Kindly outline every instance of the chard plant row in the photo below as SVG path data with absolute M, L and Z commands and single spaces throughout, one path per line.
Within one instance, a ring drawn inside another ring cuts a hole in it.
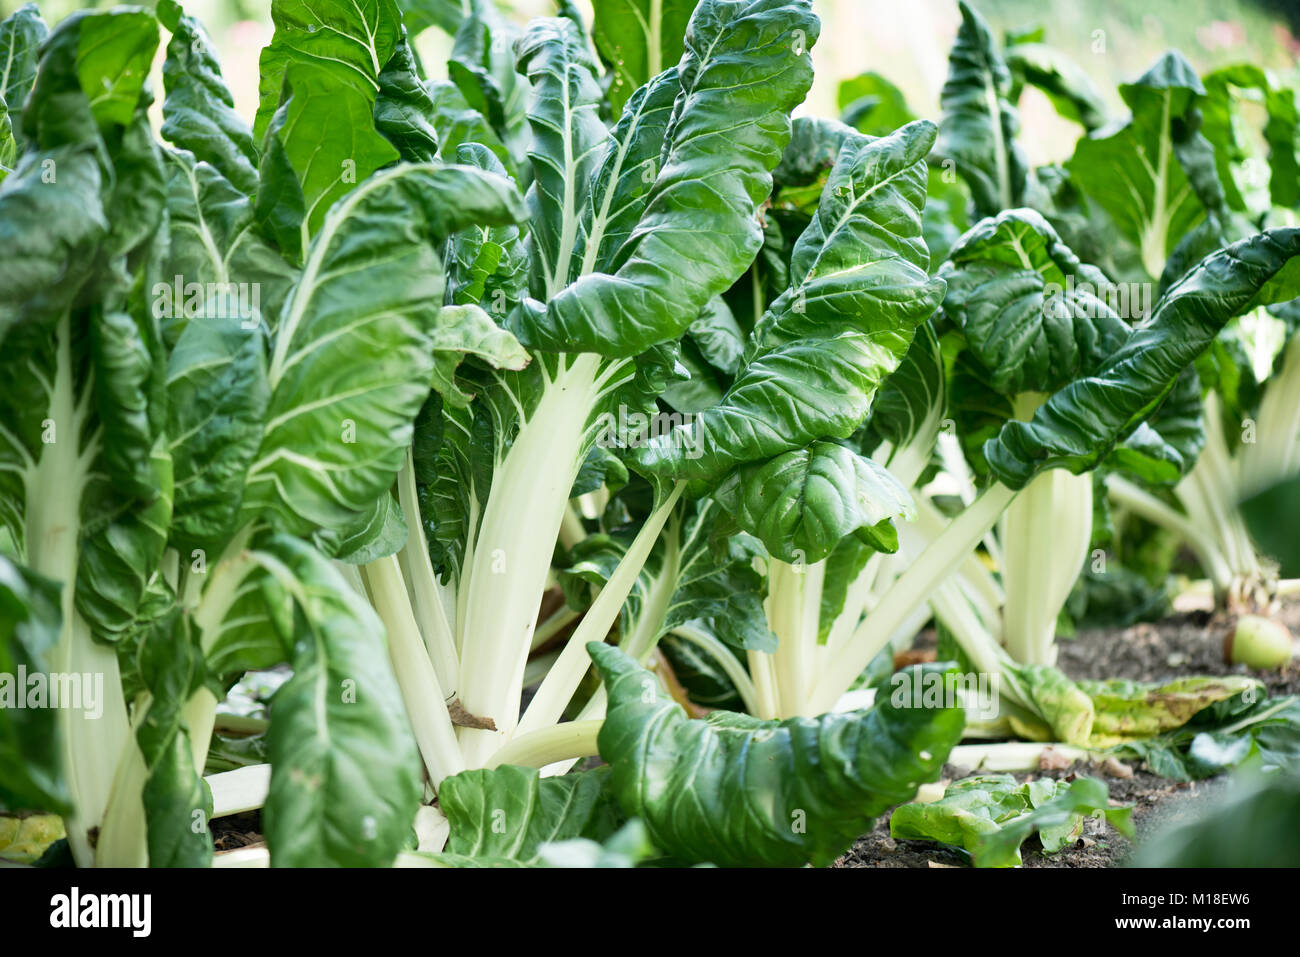
M 1083 72 L 1033 33 L 998 38 L 964 2 L 937 117 L 916 117 L 890 81 L 872 71 L 843 84 L 839 119 L 802 116 L 820 24 L 809 0 L 596 1 L 589 25 L 572 6 L 521 25 L 487 2 L 274 0 L 255 116 L 240 116 L 206 30 L 175 1 L 79 12 L 50 27 L 30 4 L 0 24 L 0 367 L 0 671 L 14 678 L 0 714 L 0 809 L 56 815 L 76 866 L 410 866 L 832 863 L 881 813 L 912 800 L 972 738 L 1053 742 L 1089 753 L 1120 748 L 1182 761 L 1168 736 L 1215 707 L 1249 728 L 1284 711 L 1249 678 L 1187 678 L 1169 685 L 1073 681 L 1055 667 L 1058 624 L 1123 515 L 1184 536 L 1221 601 L 1268 608 L 1278 576 L 1238 504 L 1300 470 L 1298 151 L 1296 88 L 1249 65 L 1200 76 L 1174 51 L 1118 91 L 1128 112 L 1115 117 Z M 1072 160 L 1034 169 L 1019 144 L 1017 100 L 1029 84 L 1080 128 Z M 266 845 L 215 855 L 212 820 L 260 807 Z M 934 620 L 940 660 L 895 673 L 892 659 Z M 454 37 L 447 68 L 425 69 L 412 41 L 425 28 Z M 266 714 L 241 715 L 231 702 L 262 674 L 279 675 Z M 37 707 L 22 672 L 94 701 Z M 991 679 L 991 694 L 890 694 L 895 687 L 951 689 L 961 673 Z M 1242 100 L 1262 102 L 1268 126 L 1249 130 Z

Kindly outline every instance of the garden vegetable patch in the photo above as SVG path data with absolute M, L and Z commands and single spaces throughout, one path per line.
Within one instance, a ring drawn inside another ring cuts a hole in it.
M 973 6 L 940 2 L 956 29 L 935 104 L 914 103 L 878 62 L 839 80 L 837 117 L 808 109 L 818 39 L 834 22 L 813 0 L 596 0 L 533 18 L 487 0 L 271 0 L 254 99 L 220 62 L 232 50 L 176 0 L 150 7 L 90 8 L 55 19 L 28 3 L 0 23 L 0 862 L 30 867 L 449 867 L 830 866 L 882 819 L 893 837 L 975 867 L 1019 866 L 1024 843 L 1050 856 L 1097 832 L 1137 839 L 1148 862 L 1173 866 L 1210 845 L 1139 828 L 1083 764 L 1189 780 L 1232 774 L 1238 805 L 1270 807 L 1295 791 L 1300 733 L 1288 608 L 1295 544 L 1270 517 L 1294 516 L 1300 452 L 1300 138 L 1297 78 L 1245 62 L 1202 70 L 1173 49 L 1105 89 L 1040 29 L 997 33 Z M 1223 668 L 1126 671 L 1109 650 L 1081 674 L 1072 635 L 1157 621 L 1190 603 L 1203 607 Z M 1047 104 L 1075 141 L 1060 163 L 1030 161 L 1021 103 Z M 1235 846 L 1275 847 L 1262 816 Z

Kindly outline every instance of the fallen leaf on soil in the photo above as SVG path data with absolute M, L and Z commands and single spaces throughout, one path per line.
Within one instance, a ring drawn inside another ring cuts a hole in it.
M 1112 756 L 1105 759 L 1101 765 L 1101 770 L 1107 775 L 1118 778 L 1133 778 L 1133 769 L 1128 765 Z
M 1074 762 L 1073 758 L 1049 746 L 1040 753 L 1038 763 L 1039 770 L 1063 770 L 1071 766 Z

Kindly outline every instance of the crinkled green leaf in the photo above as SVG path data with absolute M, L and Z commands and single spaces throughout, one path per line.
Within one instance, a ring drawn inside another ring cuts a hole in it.
M 529 347 L 560 351 L 591 351 L 610 356 L 634 356 L 656 343 L 677 340 L 710 298 L 724 291 L 747 267 L 762 244 L 762 229 L 754 213 L 770 192 L 770 170 L 776 165 L 787 136 L 789 111 L 803 98 L 812 77 L 807 49 L 817 36 L 817 24 L 806 0 L 706 0 L 697 6 L 686 34 L 686 51 L 678 67 L 681 88 L 664 141 L 664 153 L 638 225 L 619 250 L 612 272 L 588 273 L 551 297 L 543 311 L 525 310 L 511 319 L 512 331 Z M 554 232 L 554 224 L 543 223 L 544 237 Z M 539 184 L 548 176 L 539 170 Z
M 379 89 L 376 98 L 374 111 L 376 128 L 397 150 L 403 160 L 414 162 L 430 161 L 436 157 L 438 150 L 434 103 L 420 77 L 414 56 L 403 29 L 399 43 L 378 77 Z
M 936 145 L 936 156 L 954 164 L 956 173 L 968 184 L 978 215 L 986 216 L 1023 204 L 1027 186 L 1028 163 L 1016 140 L 1020 121 L 1014 105 L 1007 99 L 1013 80 L 985 20 L 963 1 L 959 3 L 962 22 L 949 57 L 949 74 L 939 97 L 942 110 L 939 141 Z
M 248 197 L 256 193 L 258 157 L 247 122 L 235 111 L 233 98 L 224 80 L 212 40 L 196 19 L 185 15 L 181 5 L 173 0 L 160 0 L 157 16 L 171 33 L 163 66 L 163 77 L 166 94 L 163 105 L 163 137 L 178 148 L 190 151 L 197 160 L 207 162 L 235 188 Z
M 1040 214 L 1030 209 L 1013 209 L 981 221 L 958 241 L 938 275 L 948 283 L 943 311 L 963 333 L 966 344 L 996 390 L 1011 397 L 1023 392 L 1051 393 L 1095 369 L 1121 345 L 1130 330 L 1109 303 L 1112 285 L 1098 269 L 1079 260 Z
M 185 724 L 185 705 L 206 679 L 201 650 L 186 618 L 175 609 L 146 630 L 139 647 L 139 673 L 151 699 L 135 734 L 148 773 L 142 795 L 146 824 L 149 867 L 211 867 L 214 843 L 208 824 L 212 811 L 212 796 L 196 769 L 189 728 Z
M 1013 87 L 1025 84 L 1034 87 L 1047 96 L 1059 115 L 1079 123 L 1089 132 L 1104 126 L 1108 119 L 1108 111 L 1104 100 L 1089 76 L 1079 65 L 1054 47 L 1038 42 L 1010 44 L 1005 51 L 1006 64 L 1013 77 Z M 1012 100 L 1018 99 L 1013 89 Z
M 0 740 L 0 805 L 8 810 L 35 809 L 57 812 L 66 810 L 69 797 L 60 758 L 58 722 L 53 708 L 25 708 L 29 688 L 18 680 L 20 668 L 31 675 L 48 673 L 49 657 L 58 641 L 61 621 L 59 585 L 0 555 Z
M 887 808 L 912 797 L 921 783 L 937 778 L 950 749 L 960 737 L 964 719 L 961 709 L 896 708 L 886 700 L 869 710 L 771 722 L 729 712 L 713 712 L 707 719 L 691 720 L 657 685 L 655 678 L 613 647 L 592 643 L 587 647 L 608 688 L 610 707 L 598 739 L 601 755 L 612 766 L 610 785 L 625 814 L 643 819 L 653 844 L 681 862 L 710 862 L 721 866 L 828 865 Z M 931 666 L 920 672 L 938 677 L 943 670 Z
M 743 368 L 719 405 L 697 416 L 690 426 L 653 439 L 635 453 L 637 467 L 652 474 L 671 474 L 680 479 L 717 479 L 741 463 L 765 460 L 824 438 L 848 438 L 865 419 L 879 384 L 898 367 L 912 340 L 916 326 L 930 317 L 942 296 L 943 282 L 926 276 L 927 253 L 920 237 L 920 210 L 924 203 L 925 158 L 934 140 L 934 125 L 920 121 L 876 141 L 861 136 L 845 143 L 828 180 L 815 217 L 794 246 L 790 287 L 771 305 L 752 333 Z
M 615 830 L 602 790 L 609 772 L 603 769 L 542 779 L 537 769 L 507 765 L 488 770 L 469 770 L 445 779 L 439 791 L 439 804 L 451 827 L 444 860 L 470 866 L 530 865 L 540 863 L 543 844 L 581 838 L 603 839 Z
M 1099 780 L 1083 776 L 1067 783 L 1043 777 L 1020 784 L 1011 774 L 974 776 L 953 782 L 937 802 L 904 804 L 890 816 L 891 837 L 909 840 L 932 840 L 961 848 L 970 854 L 975 867 L 1012 867 L 1021 864 L 1020 845 L 1037 830 L 1045 854 L 1054 854 L 1081 835 L 1084 817 L 1100 811 L 1117 831 L 1132 838 L 1131 807 L 1111 808 L 1107 786 Z
M 1003 483 L 1019 489 L 1044 468 L 1065 467 L 1078 474 L 1096 465 L 1163 402 L 1181 375 L 1230 319 L 1255 307 L 1293 299 L 1300 293 L 1300 228 L 1267 230 L 1208 256 L 1170 288 L 1157 303 L 1152 315 L 1139 325 L 1095 373 L 1069 383 L 1038 409 L 1030 422 L 1009 422 L 983 449 L 991 467 Z
M 519 200 L 507 180 L 466 166 L 403 166 L 369 179 L 334 209 L 310 249 L 302 276 L 283 308 L 269 370 L 271 393 L 266 429 L 257 459 L 251 465 L 243 510 L 250 516 L 270 511 L 284 529 L 301 534 L 347 522 L 370 507 L 377 495 L 390 486 L 411 441 L 413 419 L 426 398 L 435 372 L 435 349 L 447 336 L 438 331 L 445 272 L 437 250 L 450 234 L 470 223 L 504 223 L 523 218 Z
M 405 842 L 420 799 L 418 752 L 384 646 L 384 628 L 371 608 L 318 553 L 297 540 L 280 535 L 261 545 L 262 559 L 288 595 L 293 607 L 284 617 L 272 616 L 278 628 L 290 623 L 292 631 L 281 631 L 280 640 L 293 643 L 292 676 L 275 694 L 269 736 L 272 776 L 263 818 L 273 866 L 389 866 Z
M 759 538 L 773 556 L 788 563 L 809 563 L 824 560 L 845 536 L 894 520 L 910 520 L 915 514 L 910 495 L 885 468 L 839 444 L 818 441 L 808 447 L 787 452 L 766 461 L 746 464 L 730 474 L 713 493 L 716 501 L 733 516 L 740 527 Z
M 598 54 L 612 76 L 608 96 L 615 115 L 619 114 L 633 93 L 664 70 L 676 64 L 682 55 L 684 35 L 694 7 L 694 0 L 595 0 L 591 34 Z
M 1126 125 L 1104 129 L 1080 140 L 1066 167 L 1088 197 L 1103 206 L 1121 231 L 1141 249 L 1144 266 L 1151 277 L 1159 277 L 1166 259 L 1182 237 L 1205 213 L 1175 153 L 1180 142 L 1197 131 L 1192 115 L 1206 92 L 1197 75 L 1180 53 L 1170 51 L 1134 83 L 1120 85 L 1120 94 L 1133 113 Z

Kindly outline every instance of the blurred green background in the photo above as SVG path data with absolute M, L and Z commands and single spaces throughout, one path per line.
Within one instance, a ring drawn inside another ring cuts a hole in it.
M 1074 58 L 1090 75 L 1117 111 L 1122 112 L 1115 85 L 1139 75 L 1164 49 L 1178 47 L 1201 72 L 1229 63 L 1247 61 L 1285 73 L 1294 73 L 1300 53 L 1300 0 L 982 0 L 973 2 L 998 33 L 1039 25 L 1046 29 L 1046 41 Z M 955 0 L 813 0 L 822 21 L 822 35 L 813 52 L 818 77 L 802 111 L 835 116 L 839 82 L 871 69 L 883 74 L 903 89 L 914 112 L 937 119 L 937 100 L 946 72 L 946 56 L 960 19 Z M 186 11 L 199 17 L 215 39 L 239 110 L 251 118 L 257 101 L 257 56 L 271 36 L 270 0 L 185 0 Z M 1059 118 L 1044 96 L 1029 88 L 1022 99 L 1023 144 L 1036 164 L 1069 157 L 1079 128 Z M 427 30 L 415 43 L 426 67 L 433 73 L 445 62 L 452 41 L 436 30 Z M 499 5 L 521 21 L 556 12 L 553 0 L 503 0 Z M 113 6 L 112 0 L 45 0 L 39 4 L 50 25 L 82 6 Z M 6 16 L 23 3 L 18 0 L 0 0 L 0 13 Z M 589 22 L 591 0 L 576 0 Z

